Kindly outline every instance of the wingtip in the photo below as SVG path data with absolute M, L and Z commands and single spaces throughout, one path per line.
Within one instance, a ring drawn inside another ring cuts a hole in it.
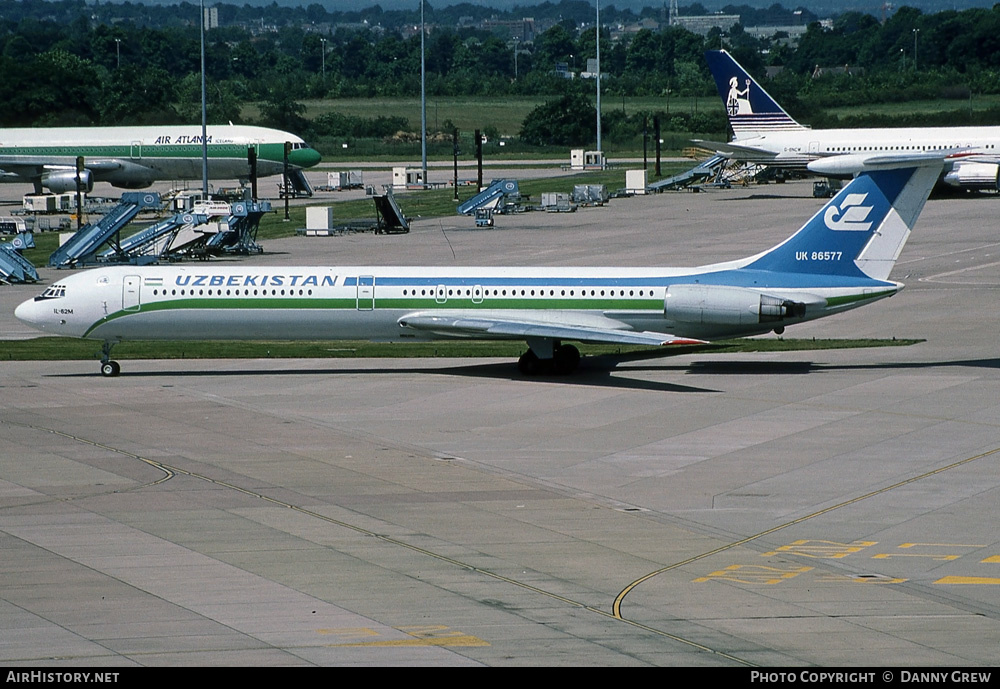
M 674 338 L 664 342 L 663 344 L 672 346 L 679 345 L 698 345 L 711 344 L 707 341 L 689 338 Z

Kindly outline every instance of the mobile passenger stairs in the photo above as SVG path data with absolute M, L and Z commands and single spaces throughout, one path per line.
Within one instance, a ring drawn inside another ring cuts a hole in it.
M 97 222 L 83 227 L 79 230 L 54 252 L 50 255 L 48 266 L 55 268 L 68 268 L 95 262 L 97 258 L 97 251 L 106 243 L 119 236 L 122 229 L 144 209 L 160 209 L 160 194 L 153 192 L 126 192 L 121 196 L 121 201 Z
M 177 214 L 147 227 L 119 242 L 112 243 L 112 247 L 97 256 L 97 261 L 113 263 L 128 263 L 136 265 L 146 265 L 160 260 L 173 237 L 184 228 L 203 224 L 208 221 L 208 215 L 193 212 L 186 212 Z
M 143 265 L 190 256 L 203 259 L 214 255 L 263 253 L 263 249 L 255 240 L 261 217 L 272 209 L 269 202 L 240 201 L 233 203 L 207 201 L 196 204 L 190 209 L 154 223 L 123 239 L 120 235 L 123 228 L 144 209 L 160 209 L 160 198 L 157 193 L 129 193 L 122 194 L 122 201 L 96 223 L 83 227 L 49 257 L 49 267 L 64 268 L 102 263 L 123 263 Z
M 492 226 L 492 215 L 509 213 L 518 211 L 517 203 L 521 200 L 517 179 L 494 179 L 486 188 L 476 195 L 458 205 L 455 212 L 460 215 L 471 215 L 475 217 L 479 227 Z
M 404 234 L 410 231 L 410 221 L 404 214 L 394 196 L 390 185 L 383 185 L 384 195 L 377 194 L 374 186 L 365 187 L 366 195 L 372 199 L 375 207 L 375 219 L 356 219 L 333 225 L 332 208 L 315 208 L 325 212 L 319 218 L 311 217 L 307 209 L 307 227 L 297 229 L 296 233 L 301 236 L 341 236 L 348 234 L 371 232 L 378 234 Z M 324 214 L 329 210 L 329 215 Z
M 287 177 L 287 188 L 283 183 L 279 183 L 279 198 L 283 199 L 287 196 L 290 198 L 311 198 L 313 195 L 313 191 L 303 171 L 299 169 L 288 170 Z
M 33 234 L 29 232 L 20 232 L 9 242 L 0 242 L 0 283 L 20 283 L 37 282 L 39 277 L 34 265 L 20 254 L 22 250 L 35 247 Z
M 691 169 L 648 185 L 647 189 L 651 192 L 659 192 L 668 190 L 689 189 L 695 192 L 706 186 L 730 188 L 734 185 L 745 185 L 759 180 L 759 176 L 765 168 L 760 165 L 732 160 L 725 155 L 717 154 L 711 156 Z
M 716 177 L 728 158 L 722 155 L 714 155 L 689 170 L 683 172 L 650 184 L 646 188 L 651 192 L 660 192 L 668 190 L 684 189 L 700 183 L 705 182 Z
M 390 187 L 386 186 L 384 195 L 373 195 L 377 218 L 377 224 L 374 230 L 376 234 L 401 234 L 410 232 L 409 222 L 397 203 Z
M 226 222 L 214 235 L 208 238 L 204 245 L 204 253 L 208 255 L 234 254 L 238 255 L 263 254 L 263 247 L 255 241 L 262 216 L 271 211 L 271 202 L 244 200 L 230 204 Z

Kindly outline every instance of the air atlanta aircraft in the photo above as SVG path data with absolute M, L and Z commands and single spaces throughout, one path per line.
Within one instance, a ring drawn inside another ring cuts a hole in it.
M 88 270 L 62 279 L 15 309 L 18 320 L 47 333 L 104 341 L 101 374 L 116 376 L 121 367 L 109 358 L 112 345 L 125 340 L 310 340 L 367 339 L 375 341 L 443 340 L 456 338 L 526 340 L 529 350 L 518 359 L 523 374 L 571 372 L 581 359 L 578 349 L 567 341 L 648 345 L 699 344 L 708 339 L 783 332 L 787 326 L 843 312 L 896 294 L 903 286 L 887 278 L 939 174 L 942 158 L 911 157 L 904 160 L 887 158 L 869 160 L 865 169 L 787 241 L 751 257 L 693 268 L 601 268 L 307 267 L 111 266 Z
M 80 187 L 83 192 L 92 192 L 94 182 L 107 182 L 116 187 L 134 189 L 147 187 L 155 181 L 202 179 L 202 131 L 200 125 L 165 125 L 142 127 L 44 128 L 0 129 L 0 182 L 31 182 L 39 194 L 43 187 L 55 193 L 77 191 L 76 159 L 83 156 L 85 168 L 80 174 Z M 310 167 L 320 162 L 320 154 L 295 135 L 274 129 L 229 124 L 207 127 L 208 172 L 211 179 L 248 179 L 248 147 L 256 148 L 258 176 L 263 177 L 283 173 L 285 142 L 290 143 L 289 164 L 292 171 Z
M 706 51 L 706 59 L 727 113 L 735 137 L 728 143 L 697 140 L 696 142 L 737 160 L 788 169 L 808 170 L 818 175 L 849 179 L 862 160 L 875 155 L 902 155 L 920 152 L 936 152 L 948 158 L 940 181 L 949 187 L 966 190 L 997 190 L 1000 158 L 1000 127 L 944 127 L 856 129 L 811 129 L 803 126 L 786 113 L 727 51 Z

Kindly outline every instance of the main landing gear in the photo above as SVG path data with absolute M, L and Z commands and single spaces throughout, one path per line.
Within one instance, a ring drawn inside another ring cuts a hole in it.
M 581 356 L 579 351 L 574 345 L 564 345 L 557 343 L 550 343 L 551 354 L 546 359 L 536 354 L 536 347 L 529 342 L 530 349 L 521 356 L 518 361 L 518 368 L 521 373 L 528 376 L 539 375 L 564 375 L 572 373 L 578 366 Z
M 121 369 L 119 363 L 110 359 L 111 348 L 117 343 L 105 341 L 102 346 L 102 354 L 100 372 L 103 377 L 115 377 L 119 375 Z

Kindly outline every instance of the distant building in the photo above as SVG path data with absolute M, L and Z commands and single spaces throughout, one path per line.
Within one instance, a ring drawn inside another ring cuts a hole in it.
M 742 23 L 740 15 L 714 14 L 716 15 L 686 16 L 674 16 L 670 18 L 671 26 L 679 26 L 692 32 L 700 35 L 705 36 L 714 28 L 726 31 L 736 24 Z
M 610 26 L 610 33 L 611 41 L 614 42 L 621 40 L 626 36 L 635 34 L 644 29 L 655 32 L 659 30 L 660 26 L 660 22 L 652 18 L 643 18 L 640 21 L 626 25 L 621 24 Z
M 529 42 L 534 41 L 537 33 L 534 17 L 525 17 L 519 20 L 501 20 L 494 16 L 481 22 L 481 28 L 490 32 L 500 34 L 504 34 L 523 42 Z
M 206 7 L 204 10 L 204 28 L 207 30 L 219 27 L 219 22 L 218 7 Z
M 812 73 L 811 77 L 815 79 L 827 76 L 844 75 L 859 75 L 863 74 L 863 69 L 858 67 L 853 67 L 849 65 L 835 66 L 824 66 L 816 65 Z
M 403 39 L 408 39 L 415 36 L 419 37 L 421 32 L 421 27 L 418 23 L 413 25 L 404 25 L 399 28 L 399 32 Z M 425 35 L 429 36 L 440 27 L 436 24 L 424 23 Z
M 745 33 L 757 39 L 773 39 L 778 42 L 793 46 L 797 45 L 800 38 L 807 32 L 808 26 L 803 24 L 795 25 L 779 25 L 744 27 Z M 818 23 L 825 29 L 832 29 L 834 22 L 830 19 L 824 19 Z M 776 34 L 780 37 L 775 38 Z
M 780 33 L 786 34 L 790 38 L 798 39 L 807 32 L 807 26 L 803 25 L 785 25 L 779 26 L 775 25 L 773 26 L 760 26 L 744 27 L 745 33 L 757 39 L 767 38 L 771 38 Z
M 569 79 L 575 78 L 575 74 L 569 70 L 569 66 L 568 63 L 562 62 L 557 62 L 553 71 L 553 74 L 558 77 Z

